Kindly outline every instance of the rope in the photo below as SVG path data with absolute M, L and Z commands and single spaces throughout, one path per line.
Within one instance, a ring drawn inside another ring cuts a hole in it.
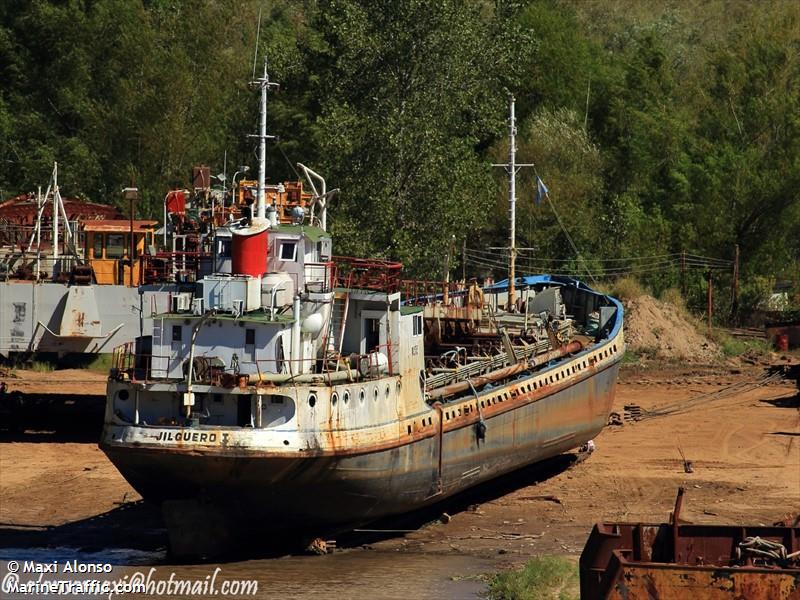
M 788 554 L 786 548 L 783 544 L 762 538 L 758 536 L 751 536 L 740 542 L 736 550 L 737 559 L 741 561 L 744 558 L 751 558 L 754 562 L 760 559 L 767 563 L 779 563 L 784 565 L 791 561 L 795 563 L 800 556 L 800 551 Z
M 783 374 L 779 372 L 755 381 L 737 383 L 717 391 L 699 395 L 692 398 L 686 401 L 673 403 L 665 405 L 649 410 L 643 411 L 640 420 L 671 415 L 681 414 L 693 408 L 698 404 L 702 404 L 706 405 L 714 401 L 723 399 L 731 395 L 746 392 L 783 379 Z

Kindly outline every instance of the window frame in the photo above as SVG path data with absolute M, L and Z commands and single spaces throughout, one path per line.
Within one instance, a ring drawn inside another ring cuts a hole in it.
M 297 262 L 298 240 L 280 240 L 279 243 L 278 260 L 285 262 Z M 284 248 L 289 246 L 293 247 L 292 248 L 292 258 L 284 258 Z

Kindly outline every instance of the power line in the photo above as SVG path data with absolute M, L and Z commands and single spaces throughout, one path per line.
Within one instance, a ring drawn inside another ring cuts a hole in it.
M 648 261 L 652 262 L 660 260 L 675 263 L 713 265 L 721 267 L 731 266 L 733 262 L 729 260 L 693 254 L 672 253 L 668 254 L 626 257 L 602 258 L 596 257 L 592 259 L 594 263 L 630 263 L 634 265 Z M 467 248 L 466 253 L 475 257 L 484 257 L 504 260 L 508 255 L 504 248 L 493 251 Z M 569 259 L 533 256 L 522 256 L 525 260 L 531 263 L 554 264 L 558 263 L 565 264 L 573 263 L 576 259 Z
M 677 270 L 691 271 L 704 270 L 727 270 L 728 266 L 718 265 L 700 261 L 681 261 L 676 259 L 650 261 L 649 263 L 638 263 L 626 266 L 611 267 L 603 269 L 598 273 L 598 277 L 603 278 L 616 277 L 626 275 L 640 275 L 675 272 Z M 476 255 L 471 251 L 467 251 L 465 258 L 467 263 L 477 266 L 507 271 L 507 264 L 501 257 Z M 520 266 L 531 271 L 539 271 L 546 270 L 555 275 L 575 276 L 580 274 L 580 269 L 562 268 L 568 265 L 551 269 L 545 267 L 541 264 L 537 264 L 527 261 L 521 261 Z

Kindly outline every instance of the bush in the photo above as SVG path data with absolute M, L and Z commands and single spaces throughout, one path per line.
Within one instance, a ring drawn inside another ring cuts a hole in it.
M 46 372 L 50 372 L 54 370 L 54 366 L 52 363 L 44 361 L 35 361 L 30 364 L 29 369 L 33 371 L 42 373 Z
M 500 572 L 489 581 L 489 598 L 495 600 L 579 600 L 579 578 L 577 564 L 571 559 L 561 556 L 542 556 L 529 561 L 522 569 Z
M 765 339 L 753 338 L 740 338 L 734 337 L 723 330 L 718 329 L 714 329 L 709 337 L 718 344 L 724 356 L 729 357 L 735 357 L 743 355 L 747 353 L 768 354 L 772 349 L 769 341 Z
M 686 303 L 679 289 L 674 287 L 670 287 L 663 290 L 660 295 L 660 300 L 665 303 L 670 304 L 677 308 L 682 313 L 686 313 Z
M 611 287 L 611 295 L 621 300 L 631 300 L 648 293 L 645 287 L 634 277 L 627 276 L 616 280 Z

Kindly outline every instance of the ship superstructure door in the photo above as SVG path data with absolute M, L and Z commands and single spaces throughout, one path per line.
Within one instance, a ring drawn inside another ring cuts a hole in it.
M 361 345 L 360 350 L 361 354 L 366 354 L 377 350 L 379 351 L 381 346 L 385 346 L 387 342 L 386 337 L 386 327 L 385 323 L 386 313 L 379 311 L 368 311 L 366 310 L 361 312 Z

